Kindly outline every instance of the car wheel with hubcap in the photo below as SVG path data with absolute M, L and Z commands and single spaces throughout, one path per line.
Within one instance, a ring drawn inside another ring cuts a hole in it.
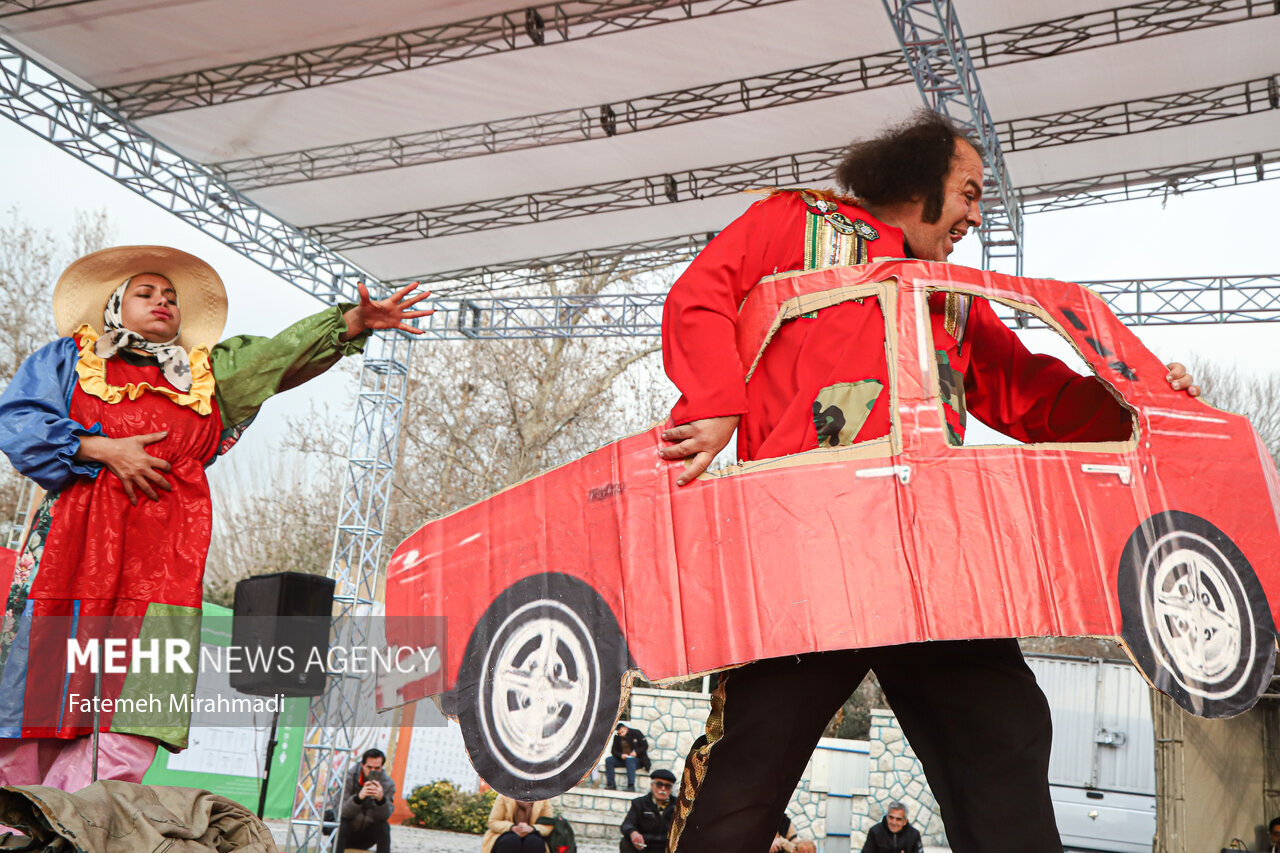
M 569 789 L 592 770 L 607 745 L 619 710 L 628 661 L 618 624 L 610 608 L 588 584 L 563 574 L 543 574 L 523 580 L 499 594 L 474 631 L 465 654 L 454 701 L 466 747 L 475 768 L 488 783 L 503 794 L 525 801 L 548 799 Z
M 1196 515 L 1170 510 L 1150 518 L 1132 533 L 1121 558 L 1118 587 L 1123 622 L 1122 635 L 1136 662 L 1150 681 L 1186 710 L 1200 717 L 1232 717 L 1251 708 L 1272 679 L 1276 650 L 1275 627 L 1266 596 L 1252 568 L 1238 547 L 1218 528 Z

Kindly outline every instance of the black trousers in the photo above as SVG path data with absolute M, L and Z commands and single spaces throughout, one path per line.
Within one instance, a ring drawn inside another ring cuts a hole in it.
M 512 831 L 508 831 L 497 838 L 492 849 L 492 853 L 547 853 L 547 846 L 544 838 L 538 832 L 532 832 L 522 837 Z
M 339 827 L 334 849 L 337 853 L 341 853 L 348 848 L 353 848 L 367 850 L 376 850 L 376 853 L 390 853 L 390 825 L 385 821 L 377 823 L 360 830 L 352 828 L 350 820 L 342 820 Z
M 957 853 L 1048 853 L 1063 850 L 1050 800 L 1047 775 L 1051 740 L 1051 724 L 1047 702 L 1013 639 L 914 644 L 866 650 L 830 652 L 759 661 L 723 674 L 708 722 L 709 748 L 696 743 L 688 758 L 669 849 L 676 853 L 766 853 L 782 815 L 826 724 L 872 668 L 914 751 L 921 760 L 944 821 L 951 849 Z

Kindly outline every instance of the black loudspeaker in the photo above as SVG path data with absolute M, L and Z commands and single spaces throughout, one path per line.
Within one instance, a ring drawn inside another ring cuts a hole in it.
M 320 695 L 325 689 L 325 668 L 314 663 L 327 659 L 335 582 L 332 578 L 294 572 L 282 572 L 251 577 L 238 582 L 235 588 L 231 651 L 236 659 L 228 668 L 231 687 L 249 695 L 298 697 Z

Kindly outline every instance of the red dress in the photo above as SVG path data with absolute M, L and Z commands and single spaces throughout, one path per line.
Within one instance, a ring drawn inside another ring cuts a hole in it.
M 362 350 L 364 336 L 344 341 L 346 306 L 336 306 L 299 321 L 271 339 L 242 335 L 191 353 L 192 390 L 181 393 L 168 384 L 154 360 L 125 351 L 105 360 L 96 356 L 90 337 L 57 339 L 28 357 L 0 398 L 0 447 L 18 470 L 46 489 L 47 495 L 36 512 L 7 597 L 0 634 L 0 739 L 75 738 L 92 730 L 95 692 L 92 657 L 73 657 L 92 648 L 91 639 L 111 640 L 123 647 L 113 673 L 100 646 L 102 677 L 100 730 L 107 733 L 148 736 L 175 750 L 185 746 L 199 660 L 202 577 L 212 529 L 210 493 L 203 468 L 233 444 L 267 398 L 321 373 L 343 356 Z M 167 435 L 145 449 L 172 466 L 164 475 L 173 490 L 158 491 L 159 501 L 139 494 L 136 507 L 127 500 L 119 477 L 97 464 L 74 458 L 84 436 L 126 437 L 166 431 Z M 180 664 L 167 659 L 171 647 Z
M 145 393 L 134 400 L 112 404 L 87 393 L 77 383 L 72 392 L 69 416 L 83 425 L 102 424 L 109 435 L 139 435 L 167 430 L 167 437 L 146 447 L 149 454 L 171 463 L 165 477 L 173 487 L 156 502 L 140 494 L 136 507 L 129 502 L 118 477 L 79 478 L 60 494 L 47 534 L 40 566 L 29 593 L 32 604 L 30 650 L 33 666 L 47 655 L 61 662 L 74 621 L 83 648 L 91 637 L 139 638 L 151 604 L 172 605 L 198 614 L 202 596 L 202 577 L 212 529 L 211 499 L 203 465 L 216 454 L 221 428 L 216 411 L 206 417 L 159 394 Z M 29 719 L 56 720 L 64 695 L 94 696 L 94 678 L 87 667 L 78 667 L 65 686 L 57 679 L 27 679 L 25 704 Z M 107 383 L 116 386 L 147 384 L 170 387 L 156 364 L 130 363 L 124 356 L 106 361 Z M 91 732 L 93 714 L 82 703 L 69 702 L 57 727 L 24 726 L 23 737 L 82 735 Z M 103 673 L 102 696 L 120 697 L 129 673 Z M 183 610 L 153 609 L 153 623 L 158 615 L 183 617 Z M 107 708 L 101 718 L 103 729 L 110 729 L 113 713 Z

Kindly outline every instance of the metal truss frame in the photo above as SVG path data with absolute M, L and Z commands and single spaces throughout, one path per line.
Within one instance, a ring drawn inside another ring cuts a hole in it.
M 716 232 L 621 244 L 594 250 L 575 252 L 424 275 L 393 283 L 392 287 L 417 282 L 453 296 L 473 293 L 491 295 L 504 291 L 527 288 L 543 283 L 548 279 L 572 280 L 596 274 L 606 265 L 612 265 L 610 272 L 616 275 L 635 275 L 667 268 L 676 263 L 692 259 L 714 237 Z
M 843 147 L 684 171 L 527 194 L 499 199 L 462 203 L 435 208 L 361 218 L 306 227 L 307 233 L 337 251 L 390 245 L 411 240 L 473 232 L 740 193 L 744 187 L 793 185 L 827 179 Z
M 1280 108 L 1280 88 L 1276 75 L 1214 87 L 1073 110 L 999 123 L 1001 143 L 1009 151 L 1028 150 L 1159 130 L 1242 116 Z
M 9 118 L 323 301 L 331 304 L 356 293 L 355 281 L 362 280 L 378 291 L 382 285 L 349 262 L 253 205 L 207 171 L 160 144 L 59 77 L 0 40 L 0 115 Z M 333 627 L 336 636 L 366 637 L 369 618 L 358 607 L 371 601 L 378 578 L 382 529 L 398 443 L 410 344 L 407 334 L 397 332 L 372 336 L 362 372 L 346 490 L 342 497 L 330 572 L 340 586 Z M 357 693 L 344 678 L 331 678 L 327 693 L 312 705 L 299 785 L 309 796 L 298 805 L 298 827 L 290 830 L 293 849 L 304 850 L 314 842 L 322 845 L 319 818 L 335 787 L 332 759 L 349 739 Z
M 791 0 L 574 0 L 573 4 L 548 3 L 519 10 L 262 59 L 128 83 L 99 90 L 100 98 L 133 119 L 421 68 L 469 58 L 634 30 L 681 20 L 711 16 L 782 3 Z
M 959 21 L 950 0 L 882 0 L 925 103 L 930 108 L 951 118 L 959 126 L 976 137 L 987 153 L 980 230 L 983 266 L 989 269 L 996 258 L 1012 258 L 1016 273 L 1021 274 L 1023 231 L 1021 209 L 1003 155 L 1000 141 L 980 86 Z
M 336 582 L 333 633 L 344 644 L 352 648 L 371 645 L 382 559 L 382 544 L 407 389 L 412 338 L 401 332 L 379 332 L 369 337 L 363 362 L 350 445 L 348 474 L 341 501 L 330 572 Z M 299 797 L 291 820 L 287 850 L 326 849 L 337 833 L 326 841 L 322 834 L 325 809 L 340 801 L 347 765 L 356 744 L 352 736 L 359 726 L 373 722 L 369 686 L 358 674 L 330 673 L 325 692 L 310 705 L 298 779 Z
M 34 481 L 26 479 L 21 487 L 12 520 L 0 526 L 0 545 L 15 551 L 21 546 L 23 537 L 26 532 L 31 511 L 35 508 L 36 485 Z
M 1205 324 L 1239 322 L 1280 322 L 1280 274 L 1274 275 L 1112 280 L 1084 282 L 1103 298 L 1121 321 L 1129 325 Z
M 256 206 L 203 167 L 190 161 L 92 100 L 89 96 L 0 39 L 0 115 L 15 122 L 302 289 L 328 303 L 356 298 L 356 281 L 376 283 L 376 279 L 315 240 Z
M 371 140 L 218 163 L 211 166 L 228 180 L 245 189 L 415 165 L 597 139 L 824 98 L 909 82 L 912 78 L 900 54 L 879 54 L 862 58 L 837 61 L 630 99 L 616 104 L 604 104 L 470 124 Z
M 1280 15 L 1280 5 L 1262 0 L 1147 0 L 1129 5 L 1089 12 L 1044 22 L 971 36 L 967 40 L 972 60 L 979 68 L 995 64 L 995 56 L 1003 56 L 1007 62 L 1041 58 L 1096 47 L 1102 47 L 1246 20 Z
M 1189 192 L 1251 184 L 1280 178 L 1280 148 L 1266 151 L 1225 157 L 1174 166 L 1150 168 L 1110 174 L 1088 179 L 1051 183 L 1028 188 L 1024 192 L 1024 211 L 1031 214 L 1111 202 L 1158 197 L 1165 199 Z
M 0 0 L 0 18 L 11 17 L 45 9 L 76 5 L 89 2 L 95 2 L 95 0 Z
M 391 244 L 417 239 L 464 233 L 731 194 L 746 186 L 826 181 L 844 149 L 832 148 L 818 151 L 583 186 L 310 226 L 307 232 L 339 251 Z M 1274 76 L 1206 89 L 1003 122 L 998 125 L 1000 144 L 1010 149 L 1031 149 L 1158 130 L 1163 128 L 1224 119 L 1280 108 L 1280 86 Z M 994 228 L 993 243 L 984 242 L 984 263 L 989 260 L 988 247 L 1001 245 L 999 235 L 1021 226 L 1020 214 L 1002 225 L 1000 200 L 984 208 L 984 227 Z M 1023 190 L 1023 198 L 1042 195 L 1040 188 Z
M 435 303 L 436 311 L 426 326 L 426 338 L 456 340 L 623 336 L 652 337 L 660 335 L 664 293 L 575 296 L 508 296 L 441 300 Z M 1131 325 L 1158 325 L 1280 321 L 1280 274 L 1267 275 L 1113 280 L 1083 282 L 1107 302 L 1122 322 Z M 1026 321 L 1009 310 L 1005 319 L 1012 325 L 1021 327 Z
M 1243 185 L 1280 178 L 1280 148 L 1174 166 L 1143 169 L 1024 188 L 1024 212 L 1030 214 L 1111 202 L 1178 195 L 1188 192 Z M 609 259 L 625 258 L 628 268 L 640 272 L 661 269 L 690 260 L 714 234 L 705 233 L 613 246 L 550 257 L 424 274 L 390 283 L 392 287 L 418 280 L 432 285 L 438 294 L 494 293 L 534 286 L 552 274 L 561 280 L 586 275 Z
M 483 297 L 457 300 L 439 300 L 433 304 L 437 312 L 427 320 L 425 337 L 442 340 L 522 339 L 556 337 L 614 337 L 659 336 L 665 293 L 609 294 L 595 295 Z
M 914 79 L 903 51 L 892 51 L 638 97 L 623 101 L 502 119 L 216 163 L 210 168 L 245 191 L 269 186 L 602 138 L 902 84 Z M 988 67 L 1277 14 L 1277 7 L 1242 2 L 1172 2 L 1161 0 L 992 32 L 973 38 L 975 67 Z

